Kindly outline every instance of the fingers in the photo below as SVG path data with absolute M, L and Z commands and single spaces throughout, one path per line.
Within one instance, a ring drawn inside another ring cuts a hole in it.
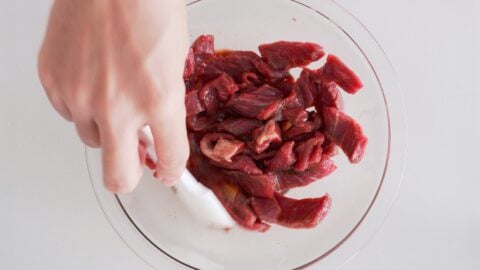
M 127 193 L 132 191 L 137 185 L 142 175 L 142 165 L 139 156 L 138 148 L 139 146 L 138 131 L 136 127 L 128 124 L 123 124 L 119 127 L 112 127 L 107 125 L 103 127 L 100 127 L 100 140 L 102 143 L 102 149 L 103 171 L 104 183 L 107 189 L 116 193 Z
M 83 142 L 87 145 L 91 147 L 98 148 L 100 145 L 100 136 L 97 124 L 96 123 L 93 119 L 90 119 L 86 120 L 76 120 L 75 122 L 75 126 L 78 134 Z
M 157 157 L 156 172 L 156 177 L 163 183 L 168 186 L 174 185 L 178 180 L 185 169 L 186 164 L 189 154 L 189 150 L 188 143 L 185 120 L 185 110 L 183 100 L 173 103 L 179 106 L 173 106 L 175 109 L 167 109 L 172 106 L 172 103 L 163 102 L 159 106 L 159 111 L 155 114 L 154 118 L 150 123 L 154 139 L 155 149 Z

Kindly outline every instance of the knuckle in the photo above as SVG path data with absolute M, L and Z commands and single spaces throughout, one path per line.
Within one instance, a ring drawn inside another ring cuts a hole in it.
M 121 110 L 122 105 L 115 102 L 111 99 L 105 98 L 100 96 L 95 102 L 93 106 L 92 110 L 98 120 L 102 123 L 108 125 L 112 125 L 116 124 L 118 118 L 123 118 L 122 121 L 126 120 L 124 116 L 125 112 Z
M 89 99 L 88 95 L 84 89 L 77 88 L 73 88 L 70 92 L 69 96 L 67 99 L 73 111 L 78 112 L 83 114 L 90 111 L 91 103 Z

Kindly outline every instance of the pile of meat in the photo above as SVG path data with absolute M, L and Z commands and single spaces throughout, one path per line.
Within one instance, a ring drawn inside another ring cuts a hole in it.
M 352 95 L 362 88 L 361 80 L 335 55 L 326 55 L 326 63 L 320 69 L 312 70 L 305 66 L 324 57 L 325 53 L 322 47 L 314 43 L 281 41 L 259 46 L 260 55 L 251 51 L 215 51 L 213 35 L 202 35 L 193 43 L 188 56 L 184 77 L 187 89 L 186 96 L 187 122 L 191 151 L 188 168 L 198 180 L 213 191 L 236 222 L 244 228 L 257 231 L 266 231 L 272 223 L 291 228 L 310 228 L 316 226 L 328 213 L 332 201 L 328 194 L 318 198 L 296 199 L 286 197 L 285 193 L 290 189 L 305 186 L 332 173 L 337 168 L 331 159 L 336 152 L 336 146 L 340 147 L 352 164 L 362 160 L 367 141 L 359 124 L 343 112 L 343 102 L 340 89 Z M 290 68 L 303 67 L 299 78 L 295 79 L 290 73 Z

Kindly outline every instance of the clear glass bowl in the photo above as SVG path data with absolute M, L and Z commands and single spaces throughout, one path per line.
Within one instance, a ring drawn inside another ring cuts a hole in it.
M 102 185 L 100 151 L 86 148 L 86 157 L 93 187 L 101 207 L 116 232 L 134 252 L 155 269 L 302 269 L 308 267 L 319 269 L 336 269 L 351 258 L 375 233 L 384 219 L 395 196 L 402 177 L 406 145 L 406 127 L 403 102 L 392 68 L 385 54 L 365 27 L 347 11 L 331 0 L 308 0 L 304 1 L 282 0 L 201 0 L 188 3 L 190 35 L 192 40 L 200 34 L 215 34 L 217 48 L 255 50 L 259 44 L 278 40 L 309 41 L 316 42 L 324 46 L 327 52 L 335 54 L 357 72 L 364 84 L 364 88 L 354 96 L 344 94 L 346 111 L 360 123 L 369 139 L 369 143 L 363 162 L 351 166 L 341 152 L 335 159 L 338 169 L 330 176 L 307 187 L 290 191 L 289 196 L 301 198 L 319 196 L 327 192 L 334 198 L 331 211 L 322 223 L 314 229 L 304 230 L 287 229 L 277 226 L 265 233 L 251 232 L 236 228 L 228 232 L 207 228 L 196 223 L 172 191 L 157 182 L 147 173 L 138 188 L 132 194 L 117 196 L 106 191 Z

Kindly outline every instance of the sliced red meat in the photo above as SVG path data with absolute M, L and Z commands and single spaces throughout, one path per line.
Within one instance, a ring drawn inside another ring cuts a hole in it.
M 308 117 L 308 113 L 302 108 L 295 108 L 293 109 L 286 109 L 282 110 L 282 117 L 293 125 L 300 125 L 306 121 L 307 121 Z
M 293 148 L 295 143 L 292 141 L 283 144 L 281 148 L 278 151 L 273 158 L 265 162 L 268 167 L 268 171 L 272 172 L 276 171 L 280 171 L 284 170 L 289 169 L 291 165 L 295 163 L 296 159 L 296 157 L 293 151 Z
M 237 83 L 241 83 L 243 74 L 247 72 L 256 72 L 257 70 L 253 63 L 256 59 L 261 59 L 256 53 L 249 51 L 222 51 L 215 54 L 199 53 L 195 55 L 195 67 L 194 72 L 187 82 L 189 85 L 194 84 L 200 84 L 213 79 L 224 73 L 225 73 L 232 77 Z
M 241 83 L 242 79 L 242 75 L 247 72 L 257 72 L 254 62 L 261 58 L 257 54 L 251 51 L 230 51 L 226 50 L 221 52 L 217 53 L 217 61 L 214 63 L 210 63 L 210 68 L 216 69 L 217 71 L 226 73 L 235 79 L 235 81 Z
M 336 56 L 332 54 L 328 55 L 326 64 L 319 70 L 321 76 L 325 82 L 334 82 L 338 84 L 343 90 L 350 94 L 354 94 L 364 86 L 358 76 L 349 68 Z
M 248 174 L 263 174 L 262 170 L 258 168 L 255 162 L 250 156 L 244 155 L 237 155 L 233 157 L 231 162 L 223 161 L 218 162 L 213 160 L 209 160 L 211 161 L 209 162 L 218 167 L 226 169 L 240 171 L 244 172 Z
M 262 121 L 256 120 L 257 119 L 241 118 L 229 118 L 219 124 L 219 128 L 221 131 L 225 131 L 230 133 L 236 136 L 249 135 L 253 132 L 253 130 L 261 126 L 262 126 Z
M 358 163 L 363 157 L 368 140 L 366 136 L 364 135 L 361 127 L 355 120 L 344 113 L 332 107 L 324 107 L 323 112 L 325 129 L 324 131 L 326 136 L 343 150 L 349 159 L 351 163 Z
M 185 101 L 187 116 L 195 115 L 201 113 L 199 112 L 205 111 L 205 107 L 200 100 L 198 96 L 198 92 L 197 90 L 187 91 L 185 98 Z
M 212 35 L 200 35 L 193 43 L 191 47 L 194 53 L 204 53 L 213 54 L 214 52 L 214 36 Z
M 311 164 L 308 169 L 302 172 L 292 171 L 294 170 L 284 171 L 278 172 L 278 190 L 287 190 L 293 188 L 305 186 L 326 176 L 332 173 L 336 168 L 335 164 L 330 159 L 326 159 L 319 162 L 320 163 Z
M 319 198 L 295 199 L 286 197 L 281 194 L 276 193 L 274 198 L 252 198 L 251 206 L 258 217 L 262 222 L 274 223 L 291 228 L 310 228 L 314 227 L 324 219 L 330 209 L 331 203 L 331 197 L 327 194 Z
M 289 198 L 279 194 L 275 194 L 275 197 L 281 209 L 281 212 L 277 219 L 276 223 L 291 228 L 313 228 L 324 219 L 330 209 L 332 198 L 327 194 L 319 198 L 295 199 Z
M 223 171 L 228 176 L 230 180 L 238 185 L 248 194 L 258 197 L 266 197 L 268 198 L 273 197 L 273 194 L 277 186 L 277 178 L 275 175 L 265 174 L 253 175 L 238 171 Z
M 200 142 L 200 147 L 201 151 L 205 156 L 214 161 L 219 162 L 232 162 L 231 158 L 237 154 L 242 152 L 245 147 L 245 143 L 241 141 L 235 139 L 232 135 L 224 133 L 209 133 L 204 135 Z
M 251 203 L 252 208 L 256 214 L 259 219 L 264 222 L 272 223 L 276 223 L 282 211 L 282 210 L 279 204 L 275 198 L 263 198 L 253 197 Z
M 253 131 L 253 146 L 256 153 L 260 153 L 264 151 L 269 147 L 271 143 L 281 143 L 282 140 L 280 128 L 274 119 L 270 119 L 264 126 L 258 128 Z
M 299 143 L 295 149 L 295 153 L 297 157 L 297 160 L 293 168 L 296 171 L 304 171 L 308 168 L 311 163 L 316 163 L 321 160 L 322 148 L 321 146 L 324 141 L 324 137 L 322 133 L 317 132 L 313 137 L 303 142 Z
M 273 43 L 260 45 L 259 48 L 260 53 L 265 62 L 271 66 L 274 70 L 286 70 L 295 67 L 302 67 L 307 65 L 322 58 L 325 54 L 322 47 L 318 44 L 307 42 L 299 42 L 279 41 Z
M 260 120 L 264 120 L 269 117 L 273 116 L 280 108 L 281 104 L 280 102 L 283 96 L 281 91 L 275 88 L 268 85 L 264 85 L 250 92 L 245 92 L 233 97 L 226 105 L 227 107 L 231 108 L 234 112 L 246 117 L 254 118 L 256 117 Z
M 282 196 L 290 189 L 307 185 L 332 173 L 337 168 L 330 158 L 335 154 L 336 145 L 340 146 L 352 162 L 358 162 L 362 157 L 367 141 L 358 124 L 342 112 L 343 102 L 339 87 L 350 93 L 355 93 L 362 86 L 356 75 L 334 56 L 329 56 L 324 67 L 313 71 L 305 67 L 324 56 L 323 48 L 313 43 L 289 42 L 282 41 L 259 46 L 261 56 L 251 51 L 214 51 L 214 37 L 206 35 L 198 38 L 191 47 L 185 66 L 185 72 L 187 123 L 191 153 L 187 167 L 198 180 L 213 191 L 228 212 L 239 225 L 249 230 L 264 231 L 273 223 L 292 228 L 309 228 L 315 226 L 327 213 L 330 203 L 328 195 L 318 198 L 298 200 Z M 155 165 L 145 154 L 145 148 L 139 147 L 140 159 L 153 169 Z M 288 72 L 291 67 L 303 67 L 302 72 L 297 80 Z

